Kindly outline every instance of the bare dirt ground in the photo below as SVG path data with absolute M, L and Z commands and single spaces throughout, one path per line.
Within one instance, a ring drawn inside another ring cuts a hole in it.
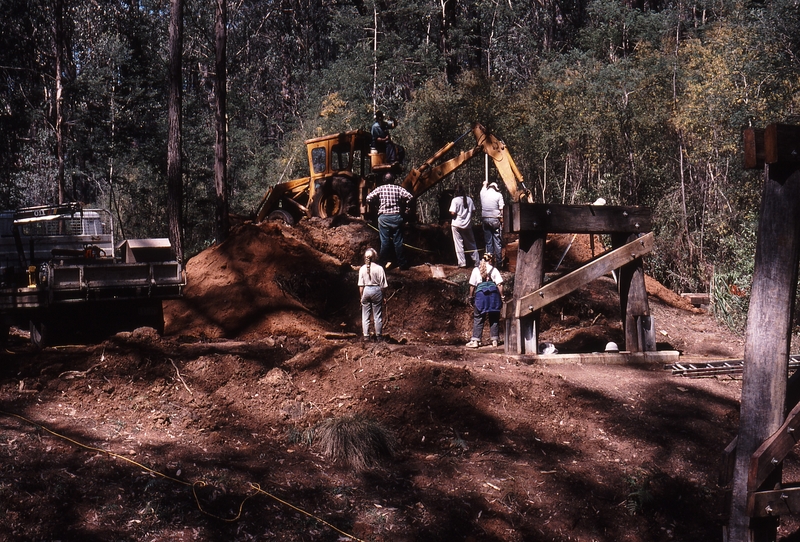
M 662 366 L 571 364 L 505 355 L 502 347 L 463 348 L 472 328 L 465 272 L 456 268 L 447 231 L 431 226 L 409 234 L 414 266 L 410 270 L 389 272 L 389 343 L 361 343 L 356 277 L 364 247 L 377 245 L 377 232 L 359 221 L 325 222 L 310 220 L 290 229 L 279 224 L 243 225 L 225 242 L 189 260 L 185 299 L 167 303 L 165 337 L 145 328 L 117 335 L 100 344 L 33 350 L 23 333 L 12 336 L 0 367 L 0 539 L 12 541 L 190 541 L 337 541 L 701 541 L 722 540 L 724 488 L 719 485 L 720 455 L 737 431 L 740 379 L 731 377 L 691 379 L 674 376 Z M 601 351 L 609 340 L 621 342 L 622 332 L 613 278 L 605 277 L 546 309 L 541 340 L 553 342 L 561 353 Z M 684 359 L 742 358 L 742 340 L 652 280 L 648 285 L 660 350 L 680 350 Z M 358 470 L 324 455 L 312 431 L 322 420 L 351 418 L 377 424 L 394 440 L 394 454 L 372 468 Z M 589 242 L 579 237 L 562 264 L 560 272 L 591 256 Z M 553 269 L 570 241 L 564 236 L 548 240 L 548 261 Z M 794 523 L 781 526 L 782 540 L 798 540 Z M 511 285 L 514 261 L 513 242 L 508 246 Z M 439 265 L 446 278 L 432 278 L 432 265 Z

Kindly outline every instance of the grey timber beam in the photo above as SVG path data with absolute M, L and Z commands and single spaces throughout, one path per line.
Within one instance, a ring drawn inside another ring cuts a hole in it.
M 507 233 L 518 233 L 522 231 L 548 233 L 587 233 L 591 234 L 620 233 L 646 233 L 652 230 L 652 217 L 649 209 L 637 206 L 610 206 L 546 204 L 514 202 L 508 206 L 507 219 L 503 222 Z

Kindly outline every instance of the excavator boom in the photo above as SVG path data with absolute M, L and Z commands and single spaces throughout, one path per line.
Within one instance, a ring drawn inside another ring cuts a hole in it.
M 480 123 L 474 123 L 471 130 L 476 140 L 476 146 L 446 161 L 437 164 L 438 160 L 454 147 L 458 140 L 448 143 L 417 168 L 410 171 L 401 185 L 417 197 L 455 171 L 481 151 L 491 157 L 511 197 L 511 201 L 532 200 L 531 193 L 523 186 L 523 178 L 506 147 L 504 143 L 486 130 Z M 459 138 L 465 137 L 466 133 Z

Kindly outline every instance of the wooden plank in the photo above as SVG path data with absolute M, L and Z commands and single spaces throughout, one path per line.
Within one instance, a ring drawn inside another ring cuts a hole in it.
M 751 517 L 761 518 L 788 515 L 797 515 L 797 511 L 800 510 L 800 488 L 796 487 L 782 488 L 784 489 L 754 492 L 748 496 L 748 505 L 747 507 Z
M 767 478 L 782 462 L 795 445 L 800 434 L 800 405 L 796 405 L 789 414 L 780 429 L 762 443 L 751 457 L 747 487 L 749 491 L 756 491 L 765 482 Z
M 431 265 L 430 268 L 432 277 L 435 278 L 445 279 L 446 275 L 443 269 L 440 265 Z
M 689 293 L 685 292 L 680 294 L 680 296 L 688 300 L 691 304 L 695 306 L 706 305 L 710 304 L 710 293 Z
M 660 365 L 674 363 L 679 359 L 680 355 L 679 351 L 667 351 L 649 352 L 589 353 L 557 354 L 544 354 L 530 357 L 532 362 L 539 362 L 547 364 L 583 364 L 606 365 Z
M 518 317 L 523 317 L 570 293 L 580 287 L 652 251 L 654 243 L 654 234 L 651 232 L 615 250 L 608 252 L 597 259 L 555 281 L 548 284 L 531 293 L 521 296 L 516 302 L 513 313 Z M 515 283 L 515 292 L 518 287 Z
M 638 206 L 605 206 L 583 205 L 566 205 L 513 202 L 507 206 L 509 215 L 504 222 L 507 233 L 517 233 L 523 231 L 532 231 L 548 233 L 644 233 L 652 230 L 652 216 L 649 208 Z
M 795 164 L 800 163 L 800 127 L 791 125 L 779 124 L 771 124 L 766 129 L 764 133 L 764 151 L 766 164 Z
M 763 168 L 765 163 L 764 129 L 749 128 L 745 128 L 742 132 L 743 145 L 744 149 L 744 169 L 754 169 Z
M 758 227 L 756 255 L 745 339 L 744 361 L 738 441 L 728 533 L 728 542 L 746 542 L 774 537 L 777 527 L 774 522 L 766 519 L 754 520 L 747 512 L 751 457 L 762 444 L 780 428 L 784 421 L 790 338 L 800 247 L 800 172 L 796 167 L 769 165 L 765 169 L 765 178 Z M 781 468 L 776 468 L 766 477 L 762 487 L 772 487 L 781 481 Z

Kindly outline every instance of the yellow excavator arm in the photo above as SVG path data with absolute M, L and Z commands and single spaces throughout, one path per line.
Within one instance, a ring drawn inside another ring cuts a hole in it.
M 474 123 L 471 130 L 476 140 L 476 146 L 446 161 L 438 163 L 441 158 L 454 147 L 458 141 L 470 132 L 467 132 L 453 142 L 448 143 L 422 164 L 409 172 L 402 184 L 415 198 L 426 191 L 459 168 L 481 151 L 492 158 L 499 173 L 509 192 L 512 201 L 533 201 L 530 191 L 524 187 L 523 178 L 506 147 L 504 143 L 486 130 L 480 123 Z

